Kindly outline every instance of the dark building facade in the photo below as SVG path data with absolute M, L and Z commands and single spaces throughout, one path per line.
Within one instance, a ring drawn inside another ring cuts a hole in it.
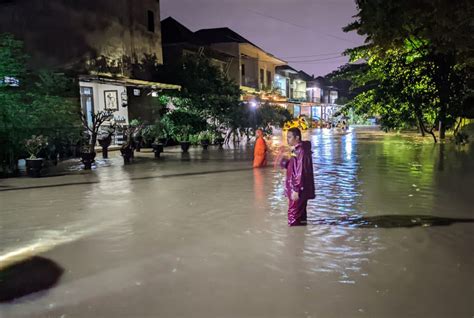
M 151 60 L 156 64 L 163 64 L 161 40 L 160 15 L 160 2 L 156 0 L 10 0 L 0 2 L 0 33 L 11 33 L 18 39 L 24 42 L 25 51 L 30 57 L 30 69 L 46 68 L 55 71 L 69 71 L 79 77 L 82 110 L 91 121 L 91 114 L 105 109 L 114 110 L 114 122 L 127 125 L 134 115 L 144 113 L 140 110 L 153 102 L 148 100 L 159 91 L 165 89 L 179 89 L 179 86 L 149 82 L 151 74 L 133 72 L 138 64 Z
M 0 32 L 10 33 L 24 42 L 26 51 L 31 56 L 31 67 L 42 67 L 66 69 L 93 69 L 95 64 L 97 68 L 109 62 L 111 70 L 123 75 L 129 75 L 129 70 L 126 66 L 140 61 L 147 56 L 155 56 L 158 63 L 162 63 L 162 57 L 159 0 L 98 0 L 94 1 L 86 0 L 12 0 L 0 2 Z

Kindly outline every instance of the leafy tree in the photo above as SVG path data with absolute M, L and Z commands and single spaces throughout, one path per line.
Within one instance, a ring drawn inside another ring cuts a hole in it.
M 434 124 L 439 126 L 440 138 L 444 138 L 446 128 L 453 128 L 457 117 L 466 115 L 472 104 L 468 102 L 472 98 L 473 38 L 474 27 L 472 20 L 474 6 L 470 0 L 453 1 L 443 0 L 392 0 L 388 1 L 370 0 L 356 0 L 358 11 L 355 21 L 346 27 L 345 31 L 355 31 L 367 37 L 367 45 L 348 51 L 354 61 L 361 58 L 366 59 L 368 68 L 363 74 L 354 74 L 354 82 L 365 85 L 367 89 L 354 99 L 353 105 L 371 101 L 371 110 L 381 112 L 387 127 L 394 128 L 402 125 L 412 125 L 415 121 L 423 132 L 427 131 L 433 135 Z M 367 87 L 371 83 L 378 86 L 371 88 Z M 433 126 L 423 129 L 423 125 Z
M 42 135 L 48 138 L 50 150 L 56 153 L 68 144 L 74 143 L 78 140 L 80 131 L 79 103 L 77 85 L 65 76 L 44 71 L 34 73 L 27 70 L 27 57 L 23 52 L 22 42 L 16 40 L 10 35 L 0 35 L 0 174 L 11 174 L 15 172 L 18 159 L 25 155 L 25 145 L 24 141 L 34 135 Z

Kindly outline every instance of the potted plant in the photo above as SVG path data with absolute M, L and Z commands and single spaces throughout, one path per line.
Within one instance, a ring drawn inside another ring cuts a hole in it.
M 220 146 L 218 147 L 221 148 L 223 147 L 223 142 L 224 144 L 225 139 L 223 138 L 221 133 L 217 131 L 215 131 L 214 134 L 214 143 Z
M 88 134 L 88 145 L 82 147 L 81 152 L 81 158 L 84 165 L 84 170 L 90 170 L 93 162 L 94 162 L 96 153 L 95 152 L 95 146 L 97 142 L 98 134 L 101 127 L 105 122 L 113 118 L 113 111 L 109 110 L 103 110 L 95 113 L 84 114 L 83 113 L 81 117 L 83 126 L 85 130 Z
M 140 153 L 142 145 L 144 139 L 142 133 L 144 126 L 139 120 L 135 119 L 133 119 L 130 123 L 130 127 L 141 127 L 141 129 L 137 129 L 132 133 L 131 137 L 133 141 L 133 146 L 136 151 Z
M 44 159 L 42 158 L 37 158 L 38 153 L 45 147 L 47 146 L 47 138 L 41 135 L 38 136 L 34 135 L 30 138 L 25 141 L 25 147 L 30 156 L 30 157 L 26 159 L 27 174 L 32 177 L 40 177 Z
M 144 128 L 144 124 L 139 124 L 138 122 L 134 122 L 132 121 L 130 125 L 130 126 L 125 129 L 125 133 L 126 141 L 122 146 L 120 150 L 124 160 L 124 164 L 129 164 L 131 163 L 134 156 L 134 143 L 133 136 L 140 134 L 141 134 L 142 129 Z
M 209 145 L 211 141 L 212 136 L 210 132 L 206 130 L 200 133 L 199 134 L 199 139 L 200 143 L 204 150 L 207 150 Z
M 95 151 L 91 151 L 90 145 L 86 145 L 81 148 L 81 161 L 84 165 L 84 169 L 87 170 L 91 170 L 92 166 L 92 165 L 95 161 L 96 152 Z
M 154 151 L 155 158 L 159 158 L 161 153 L 164 151 L 164 144 L 159 141 L 159 139 L 156 139 L 154 143 L 152 143 L 153 153 Z
M 98 142 L 99 144 L 102 148 L 102 155 L 103 159 L 108 159 L 108 148 L 111 144 L 112 140 L 112 135 L 114 134 L 115 130 L 115 125 L 111 125 L 102 130 L 98 137 Z
M 130 142 L 126 142 L 128 143 L 123 144 L 120 150 L 122 156 L 124 160 L 124 164 L 130 164 L 133 157 L 133 147 Z
M 175 128 L 173 121 L 167 116 L 166 116 L 162 118 L 161 118 L 159 122 L 160 127 L 159 132 L 159 136 L 158 140 L 160 144 L 161 142 L 165 147 L 168 143 L 169 139 L 173 137 L 173 132 Z
M 153 125 L 149 125 L 144 128 L 142 134 L 145 139 L 147 143 L 151 144 L 151 146 L 155 155 L 155 158 L 159 158 L 161 153 L 162 153 L 165 145 L 168 139 L 162 137 L 167 134 L 166 133 L 164 125 L 161 120 L 157 120 Z
M 181 126 L 179 132 L 176 132 L 175 135 L 176 140 L 180 143 L 181 147 L 183 153 L 187 153 L 191 144 L 190 139 L 190 134 L 189 132 L 191 131 L 192 127 L 188 125 Z

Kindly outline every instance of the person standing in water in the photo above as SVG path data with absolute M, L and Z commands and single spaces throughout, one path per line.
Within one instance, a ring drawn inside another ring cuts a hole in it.
M 312 160 L 311 141 L 302 141 L 301 132 L 298 128 L 290 128 L 287 133 L 287 141 L 292 150 L 290 158 L 282 158 L 279 165 L 286 170 L 285 193 L 289 200 L 288 215 L 288 226 L 306 225 L 307 221 L 307 201 L 315 198 L 315 191 L 313 167 Z
M 267 165 L 266 154 L 266 153 L 268 149 L 265 141 L 263 137 L 263 131 L 259 128 L 256 132 L 257 137 L 256 139 L 254 151 L 254 157 L 253 166 L 254 168 L 258 168 L 263 167 Z

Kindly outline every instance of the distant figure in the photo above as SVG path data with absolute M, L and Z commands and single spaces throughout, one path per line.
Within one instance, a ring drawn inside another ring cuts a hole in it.
M 266 155 L 267 149 L 268 151 L 267 146 L 265 141 L 263 137 L 263 131 L 259 128 L 256 132 L 257 137 L 256 140 L 254 151 L 254 157 L 253 166 L 254 168 L 258 168 L 263 167 L 267 165 Z
M 286 169 L 285 195 L 289 198 L 288 221 L 288 226 L 306 225 L 307 219 L 307 213 L 306 209 L 308 200 L 315 198 L 315 193 L 314 178 L 311 151 L 311 141 L 301 141 L 301 131 L 297 128 L 290 128 L 287 134 L 287 141 L 289 145 L 293 150 L 289 159 L 285 158 L 280 161 L 280 166 Z

